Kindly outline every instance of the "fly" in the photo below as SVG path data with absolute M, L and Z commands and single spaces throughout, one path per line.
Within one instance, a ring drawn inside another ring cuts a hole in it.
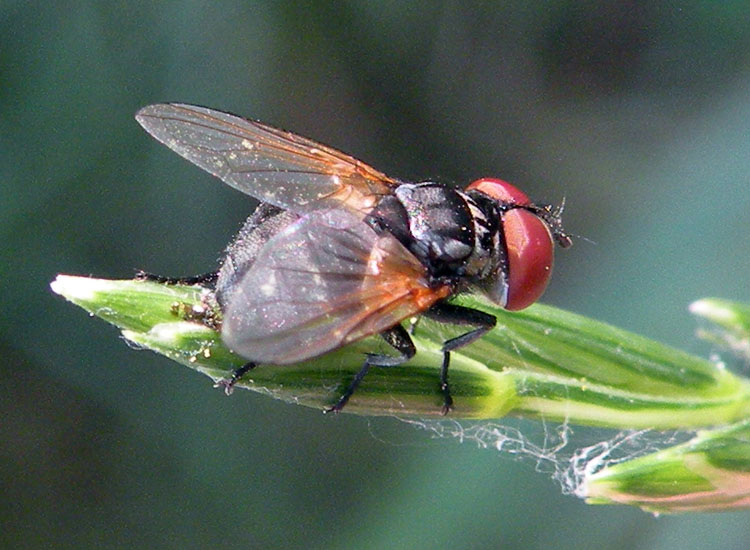
M 221 337 L 227 346 L 248 361 L 221 384 L 228 393 L 243 375 L 260 364 L 285 365 L 310 359 L 378 333 L 398 354 L 366 354 L 362 367 L 328 411 L 341 411 L 371 367 L 390 367 L 404 363 L 415 355 L 416 349 L 402 322 L 421 314 L 440 322 L 469 327 L 465 333 L 444 342 L 440 382 L 444 415 L 454 406 L 448 381 L 450 352 L 473 342 L 495 326 L 497 318 L 482 311 L 449 303 L 452 296 L 475 288 L 506 310 L 522 310 L 543 294 L 552 272 L 554 242 L 565 248 L 573 243 L 561 224 L 562 207 L 534 203 L 520 190 L 502 179 L 482 178 L 459 190 L 434 182 L 409 183 L 396 180 L 341 152 L 292 133 L 212 109 L 184 104 L 156 104 L 140 109 L 135 118 L 157 140 L 232 187 L 261 201 L 228 248 L 218 271 L 198 278 L 158 280 L 212 284 L 222 314 Z

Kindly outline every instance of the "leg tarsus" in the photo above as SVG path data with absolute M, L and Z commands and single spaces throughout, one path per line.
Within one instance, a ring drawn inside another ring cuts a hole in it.
M 401 355 L 395 356 L 380 354 L 367 354 L 364 363 L 347 388 L 334 405 L 324 410 L 324 413 L 339 413 L 347 403 L 362 381 L 369 370 L 370 366 L 387 367 L 398 366 L 412 358 L 416 353 L 416 349 L 407 331 L 399 324 L 381 333 L 381 335 L 386 342 L 398 351 Z
M 453 408 L 453 401 L 448 380 L 448 370 L 450 362 L 450 352 L 444 350 L 443 360 L 441 368 L 440 385 L 441 392 L 442 392 L 444 401 L 441 410 L 443 416 L 447 415 Z
M 257 364 L 252 362 L 248 362 L 233 371 L 231 376 L 220 380 L 215 383 L 214 387 L 223 389 L 226 395 L 231 395 L 233 392 L 235 384 L 249 371 L 257 366 Z
M 440 390 L 444 398 L 441 414 L 445 415 L 453 409 L 453 401 L 448 380 L 448 373 L 450 362 L 450 352 L 472 343 L 496 325 L 496 318 L 490 314 L 474 309 L 442 302 L 436 304 L 423 314 L 440 322 L 464 326 L 468 325 L 476 328 L 458 336 L 445 341 L 442 347 L 443 354 L 443 361 L 441 369 Z
M 368 357 L 350 384 L 334 405 L 324 410 L 324 414 L 331 413 L 337 413 L 341 411 L 355 391 L 368 371 L 371 364 Z

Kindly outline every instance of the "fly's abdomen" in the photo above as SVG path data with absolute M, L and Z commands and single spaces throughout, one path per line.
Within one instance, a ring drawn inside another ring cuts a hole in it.
M 230 299 L 233 291 L 238 287 L 237 283 L 253 264 L 260 251 L 271 238 L 290 224 L 299 219 L 299 215 L 290 211 L 286 211 L 266 203 L 261 203 L 245 223 L 233 242 L 227 247 L 226 254 L 221 265 L 215 289 L 216 299 L 223 310 Z

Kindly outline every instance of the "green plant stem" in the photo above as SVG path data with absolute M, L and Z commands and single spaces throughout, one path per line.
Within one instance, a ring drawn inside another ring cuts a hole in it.
M 474 344 L 451 354 L 450 381 L 455 404 L 451 419 L 495 419 L 510 414 L 616 428 L 687 429 L 725 424 L 746 418 L 750 409 L 750 382 L 710 362 L 606 324 L 548 306 L 536 305 L 521 312 L 510 313 L 469 295 L 459 302 L 497 315 L 498 327 Z M 174 286 L 138 281 L 110 281 L 60 275 L 52 285 L 54 291 L 120 328 L 127 339 L 219 380 L 245 362 L 222 344 L 220 334 L 199 322 L 183 320 L 181 310 L 205 303 L 211 292 L 197 287 Z M 414 359 L 400 367 L 372 369 L 345 409 L 347 413 L 425 417 L 440 415 L 441 394 L 438 385 L 442 341 L 462 330 L 420 319 L 413 336 L 419 351 Z M 237 384 L 291 402 L 322 409 L 332 405 L 361 366 L 363 353 L 383 348 L 379 338 L 371 337 L 316 359 L 289 366 L 260 365 Z

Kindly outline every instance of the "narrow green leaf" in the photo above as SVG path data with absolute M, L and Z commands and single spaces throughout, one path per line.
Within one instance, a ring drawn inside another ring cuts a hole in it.
M 727 330 L 731 331 L 739 336 L 750 337 L 750 305 L 732 301 L 715 298 L 706 298 L 693 302 L 690 306 L 691 313 L 704 318 Z
M 716 298 L 705 298 L 692 303 L 690 307 L 691 313 L 708 321 L 715 326 L 708 328 L 702 328 L 697 331 L 697 336 L 729 351 L 747 363 L 750 363 L 750 305 Z
M 698 511 L 715 511 L 750 507 L 750 420 L 746 420 L 722 429 L 701 431 L 691 440 L 683 444 L 602 469 L 587 479 L 580 492 L 592 504 L 626 504 L 639 506 L 645 510 L 657 513 L 672 513 Z

